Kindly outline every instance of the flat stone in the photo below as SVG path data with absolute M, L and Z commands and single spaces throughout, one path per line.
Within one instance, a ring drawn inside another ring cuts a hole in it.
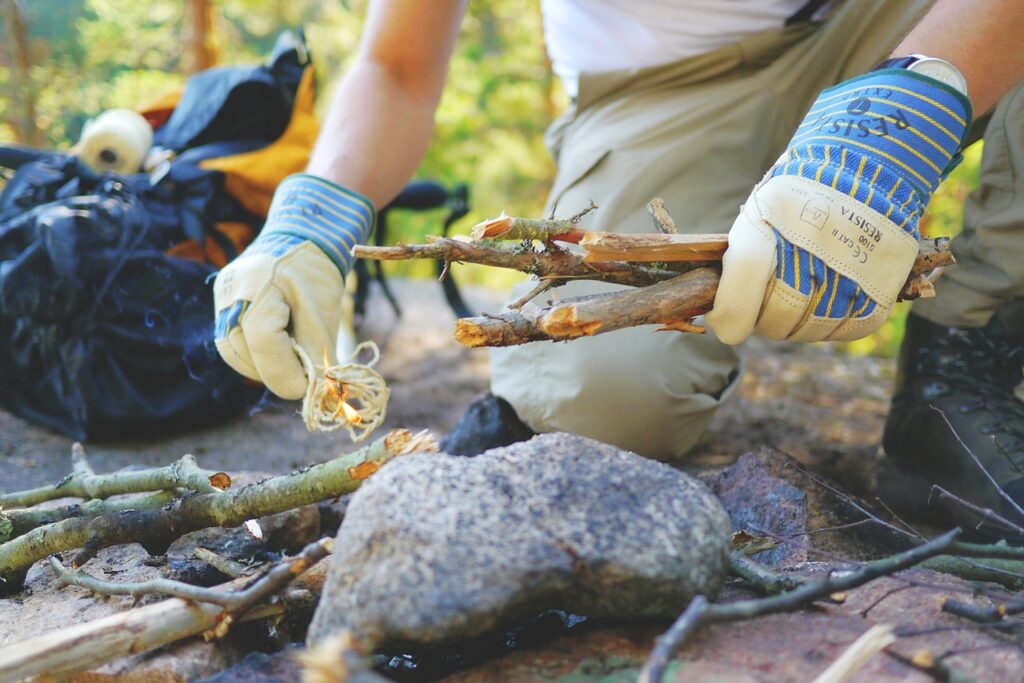
M 367 642 L 421 648 L 467 639 L 552 607 L 590 616 L 637 617 L 675 616 L 695 594 L 716 595 L 726 572 L 730 524 L 724 509 L 702 483 L 671 467 L 582 437 L 565 434 L 548 434 L 471 458 L 437 454 L 416 454 L 387 463 L 353 495 L 337 541 L 323 596 L 310 629 L 309 641 L 314 643 L 345 627 Z
M 801 464 L 777 449 L 763 447 L 753 452 L 742 455 L 731 465 L 701 478 L 718 497 L 730 516 L 734 530 L 794 541 L 754 555 L 757 561 L 775 566 L 796 564 L 821 558 L 821 553 L 853 559 L 866 559 L 905 548 L 906 541 L 874 523 L 850 525 L 865 520 L 865 515 L 854 508 L 849 499 L 840 494 L 838 484 L 810 476 Z

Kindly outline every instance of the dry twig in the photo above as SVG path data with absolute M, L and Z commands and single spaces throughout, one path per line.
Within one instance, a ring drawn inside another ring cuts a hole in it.
M 639 683 L 660 683 L 666 667 L 674 653 L 680 648 L 688 635 L 701 626 L 747 619 L 767 614 L 794 610 L 837 592 L 853 589 L 879 577 L 893 574 L 946 551 L 960 533 L 960 529 L 955 529 L 924 544 L 882 560 L 867 564 L 853 571 L 829 575 L 823 579 L 809 582 L 794 590 L 770 597 L 724 604 L 709 604 L 703 596 L 697 596 L 666 633 L 659 637 L 639 677 Z
M 308 547 L 295 557 L 283 561 L 254 583 L 251 576 L 236 579 L 210 591 L 240 590 L 254 598 L 251 606 L 240 600 L 228 614 L 221 605 L 173 598 L 5 646 L 0 649 L 0 668 L 6 680 L 22 680 L 36 676 L 63 677 L 76 672 L 86 670 L 120 657 L 145 652 L 194 635 L 216 631 L 229 618 L 238 621 L 285 612 L 291 608 L 287 599 L 272 609 L 250 608 L 280 590 L 283 583 L 296 579 L 292 584 L 295 589 L 320 594 L 327 563 L 323 561 L 317 562 L 300 575 L 303 564 L 308 566 L 313 557 L 328 549 L 319 542 Z

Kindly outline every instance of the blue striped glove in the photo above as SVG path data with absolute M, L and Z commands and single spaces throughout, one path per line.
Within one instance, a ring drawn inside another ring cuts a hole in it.
M 275 193 L 264 228 L 253 243 L 217 275 L 214 285 L 216 319 L 215 344 L 222 358 L 241 375 L 264 383 L 271 391 L 285 399 L 299 399 L 305 394 L 307 382 L 303 368 L 291 345 L 291 337 L 316 361 L 326 352 L 333 363 L 335 341 L 341 319 L 345 277 L 352 264 L 351 248 L 368 237 L 376 218 L 373 203 L 357 193 L 316 176 L 301 174 L 286 177 Z
M 858 339 L 876 330 L 888 316 L 918 253 L 918 221 L 935 189 L 952 167 L 973 112 L 966 96 L 937 80 L 902 69 L 884 69 L 862 75 L 820 93 L 783 155 L 754 189 L 730 231 L 721 281 L 707 322 L 724 342 L 737 345 L 753 333 L 769 338 L 808 341 Z

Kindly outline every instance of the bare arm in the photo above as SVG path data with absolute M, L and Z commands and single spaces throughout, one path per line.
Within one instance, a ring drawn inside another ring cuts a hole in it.
M 944 59 L 955 65 L 965 76 L 975 113 L 979 115 L 991 108 L 1005 92 L 1024 78 L 1024 45 L 1020 44 L 1024 32 L 1024 2 L 1016 0 L 939 0 L 898 46 L 892 56 L 903 56 L 916 52 Z
M 428 146 L 433 130 L 434 113 L 442 92 L 449 60 L 467 0 L 376 0 L 371 4 L 357 62 L 339 85 L 307 170 L 364 194 L 379 208 L 395 197 L 413 174 Z

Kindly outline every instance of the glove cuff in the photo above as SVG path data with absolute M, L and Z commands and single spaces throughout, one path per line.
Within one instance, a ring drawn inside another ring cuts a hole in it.
M 254 243 L 247 249 L 247 253 L 268 253 L 279 257 L 299 240 L 311 242 L 321 249 L 344 276 L 350 270 L 353 258 L 352 251 L 354 245 L 365 241 L 372 230 L 376 215 L 373 204 L 361 194 L 320 177 L 308 174 L 294 174 L 284 179 L 275 193 L 264 228 Z

